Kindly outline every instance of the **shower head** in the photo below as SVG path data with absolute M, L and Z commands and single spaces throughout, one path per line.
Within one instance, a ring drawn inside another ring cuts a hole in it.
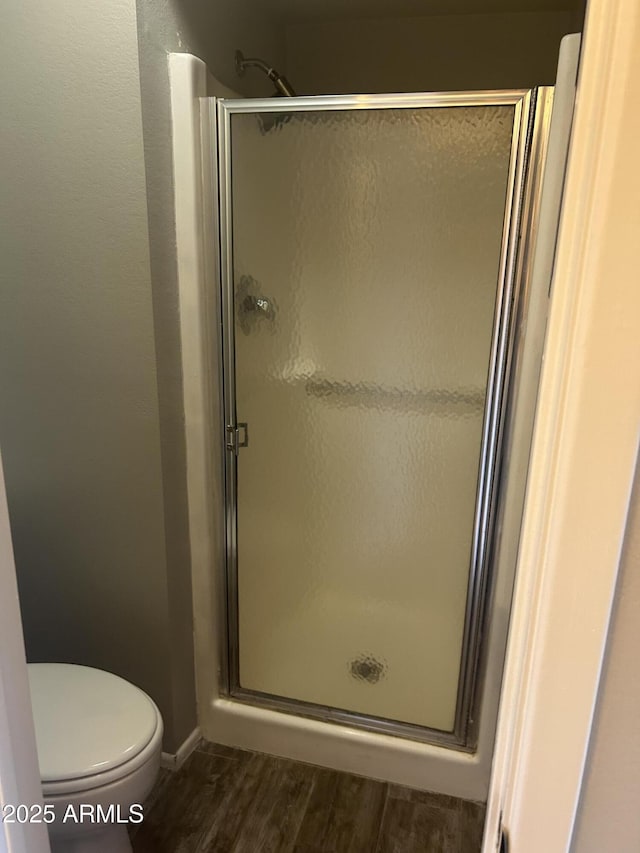
M 265 73 L 274 84 L 277 90 L 278 96 L 291 97 L 295 97 L 296 92 L 286 78 L 277 71 L 262 60 L 255 58 L 245 58 L 241 51 L 237 50 L 235 53 L 235 65 L 238 76 L 243 76 L 248 67 L 256 67 Z

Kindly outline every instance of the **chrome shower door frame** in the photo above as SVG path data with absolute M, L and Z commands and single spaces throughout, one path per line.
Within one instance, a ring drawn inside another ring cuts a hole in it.
M 257 692 L 239 686 L 238 564 L 237 529 L 237 452 L 232 442 L 224 447 L 227 623 L 222 638 L 222 692 L 232 699 L 270 709 L 473 752 L 477 730 L 477 714 L 481 683 L 480 666 L 490 584 L 492 543 L 499 509 L 500 463 L 508 405 L 507 388 L 514 342 L 519 290 L 516 271 L 524 266 L 518 258 L 528 160 L 535 133 L 534 121 L 540 89 L 499 91 L 300 97 L 281 99 L 218 99 L 216 110 L 219 200 L 222 376 L 224 404 L 223 436 L 234 434 L 237 427 L 235 371 L 235 312 L 234 305 L 231 160 L 231 122 L 233 114 L 490 106 L 514 106 L 514 115 L 500 258 L 483 426 L 464 628 L 454 729 L 450 732 Z

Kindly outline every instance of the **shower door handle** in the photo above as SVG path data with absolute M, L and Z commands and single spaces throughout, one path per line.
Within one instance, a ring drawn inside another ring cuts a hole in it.
M 237 455 L 240 448 L 244 447 L 248 447 L 249 442 L 248 431 L 248 426 L 247 422 L 241 422 L 234 425 L 227 425 L 226 429 L 227 435 L 227 440 L 226 445 L 227 449 L 232 451 Z M 243 434 L 241 439 L 241 430 Z

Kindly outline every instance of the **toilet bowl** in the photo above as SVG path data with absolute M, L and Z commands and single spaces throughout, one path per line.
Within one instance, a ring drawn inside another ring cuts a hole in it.
M 127 828 L 128 824 L 140 823 L 144 816 L 143 803 L 154 785 L 159 769 L 163 728 L 161 715 L 153 701 L 140 689 L 113 674 L 87 667 L 68 664 L 28 664 L 31 694 L 44 803 L 43 822 L 47 823 L 53 853 L 132 853 Z

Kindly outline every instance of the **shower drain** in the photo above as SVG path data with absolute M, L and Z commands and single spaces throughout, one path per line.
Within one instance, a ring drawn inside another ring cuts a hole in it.
M 374 684 L 381 680 L 386 675 L 387 669 L 386 661 L 380 660 L 369 654 L 362 654 L 349 663 L 349 670 L 352 677 L 358 680 Z

